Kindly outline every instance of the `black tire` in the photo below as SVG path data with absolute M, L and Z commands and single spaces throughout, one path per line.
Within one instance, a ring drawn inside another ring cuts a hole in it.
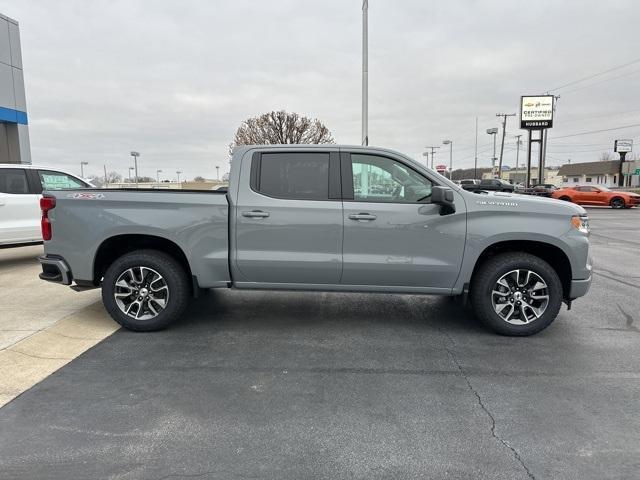
M 570 202 L 572 201 L 570 197 L 566 196 L 563 196 L 558 199 L 560 200 Z
M 475 314 L 479 320 L 498 334 L 510 336 L 528 336 L 539 332 L 551 324 L 557 316 L 562 303 L 563 291 L 561 282 L 556 272 L 547 262 L 536 256 L 522 252 L 509 252 L 490 258 L 480 266 L 472 281 L 470 292 L 470 300 Z M 492 292 L 498 281 L 504 275 L 514 270 L 528 270 L 538 275 L 547 285 L 548 304 L 543 312 L 539 317 L 524 324 L 513 324 L 500 317 L 493 307 L 492 300 Z
M 626 207 L 624 199 L 620 197 L 614 197 L 610 202 L 610 206 L 615 209 L 619 209 L 624 208 Z
M 121 256 L 110 265 L 104 275 L 102 286 L 102 297 L 104 306 L 114 320 L 127 329 L 135 331 L 155 331 L 163 329 L 179 318 L 187 306 L 191 295 L 191 290 L 187 275 L 180 263 L 171 256 L 162 252 L 154 250 L 139 250 Z M 165 306 L 155 317 L 147 319 L 137 319 L 121 310 L 115 298 L 116 288 L 116 282 L 121 275 L 128 270 L 137 267 L 142 267 L 153 270 L 161 276 L 167 288 L 167 297 Z

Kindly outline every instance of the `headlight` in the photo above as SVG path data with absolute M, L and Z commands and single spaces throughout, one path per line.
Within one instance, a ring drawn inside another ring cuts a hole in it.
M 571 223 L 572 227 L 583 233 L 588 234 L 589 232 L 589 223 L 587 215 L 576 215 L 571 217 Z

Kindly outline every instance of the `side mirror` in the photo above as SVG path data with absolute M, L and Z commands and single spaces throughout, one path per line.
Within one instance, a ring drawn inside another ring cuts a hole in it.
M 431 194 L 431 202 L 441 206 L 440 215 L 446 215 L 455 213 L 454 193 L 452 189 L 448 187 L 438 186 L 433 186 Z

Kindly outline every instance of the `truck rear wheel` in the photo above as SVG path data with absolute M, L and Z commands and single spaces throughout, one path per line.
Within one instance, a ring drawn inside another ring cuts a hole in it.
M 137 331 L 153 331 L 165 328 L 180 317 L 188 303 L 190 292 L 187 276 L 181 265 L 171 256 L 157 250 L 140 250 L 123 255 L 110 265 L 104 275 L 102 286 L 102 297 L 105 307 L 113 319 L 127 329 Z
M 541 258 L 522 252 L 511 252 L 494 256 L 481 265 L 472 282 L 470 294 L 471 303 L 477 317 L 487 326 L 499 334 L 511 336 L 526 336 L 535 334 L 550 325 L 557 316 L 561 306 L 563 290 L 559 277 L 553 268 Z

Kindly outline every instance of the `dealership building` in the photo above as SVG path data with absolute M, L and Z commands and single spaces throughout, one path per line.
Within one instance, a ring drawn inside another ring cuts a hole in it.
M 18 22 L 0 14 L 0 163 L 31 163 L 26 102 Z

